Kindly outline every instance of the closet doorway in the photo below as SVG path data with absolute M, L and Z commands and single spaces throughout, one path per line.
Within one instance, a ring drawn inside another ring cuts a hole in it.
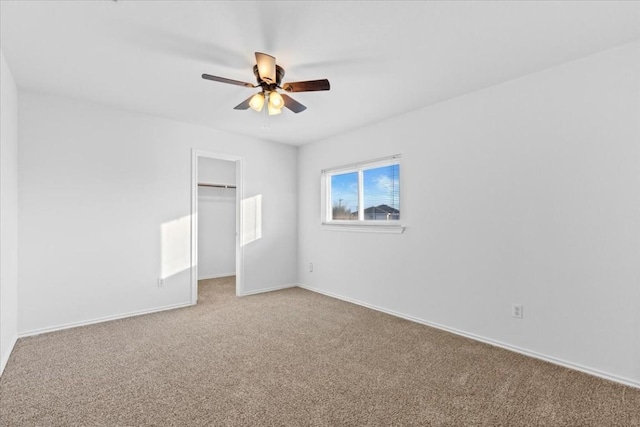
M 191 302 L 196 305 L 198 297 L 198 280 L 204 280 L 235 276 L 236 288 L 236 295 L 241 295 L 242 283 L 242 250 L 239 239 L 240 233 L 240 202 L 242 193 L 241 178 L 241 158 L 234 156 L 217 154 L 193 149 L 192 164 L 192 253 Z

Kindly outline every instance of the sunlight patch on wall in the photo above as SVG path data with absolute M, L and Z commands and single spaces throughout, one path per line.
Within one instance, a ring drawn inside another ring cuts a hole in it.
M 241 245 L 243 246 L 261 238 L 262 236 L 262 195 L 258 195 L 253 197 L 247 198 L 242 200 L 242 234 Z
M 191 249 L 190 244 L 191 222 L 191 214 L 183 217 L 161 224 L 161 278 L 165 279 L 187 269 L 191 268 Z

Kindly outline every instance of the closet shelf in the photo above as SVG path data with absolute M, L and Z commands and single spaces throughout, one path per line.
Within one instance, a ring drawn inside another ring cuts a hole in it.
M 237 187 L 234 185 L 221 184 L 207 183 L 198 183 L 198 186 L 201 187 L 205 187 L 224 188 L 234 189 Z

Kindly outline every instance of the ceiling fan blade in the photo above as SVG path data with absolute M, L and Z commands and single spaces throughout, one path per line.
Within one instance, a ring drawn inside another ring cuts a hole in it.
M 263 53 L 259 52 L 255 52 L 256 61 L 258 68 L 258 73 L 261 80 L 270 83 L 276 83 L 276 58 L 270 55 Z
M 243 82 L 216 76 L 206 74 L 202 74 L 202 78 L 204 79 L 230 84 L 253 88 L 257 87 L 257 86 L 250 83 Z
M 252 95 L 244 101 L 236 106 L 234 109 L 239 110 L 247 110 L 250 106 L 250 102 L 254 95 Z
M 291 98 L 291 97 L 285 94 L 281 94 L 282 98 L 283 98 L 285 107 L 294 112 L 294 113 L 298 113 L 304 111 L 307 107 Z
M 314 80 L 298 82 L 292 82 L 286 83 L 282 85 L 282 89 L 288 92 L 298 92 L 321 91 L 330 90 L 330 82 L 326 79 L 322 79 L 320 80 Z

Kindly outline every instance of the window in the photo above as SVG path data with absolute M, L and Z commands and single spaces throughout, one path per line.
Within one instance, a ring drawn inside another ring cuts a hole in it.
M 397 228 L 400 224 L 400 155 L 387 158 L 323 171 L 323 224 L 340 226 L 349 225 L 391 226 Z

